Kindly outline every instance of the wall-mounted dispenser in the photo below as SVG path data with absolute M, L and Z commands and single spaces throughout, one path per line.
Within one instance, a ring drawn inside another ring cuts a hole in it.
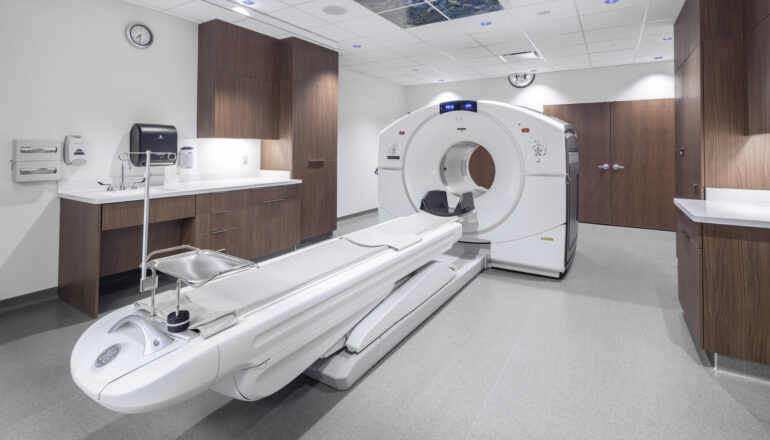
M 82 136 L 69 135 L 65 137 L 64 148 L 64 162 L 69 165 L 83 165 L 87 162 L 88 152 L 88 144 Z
M 26 140 L 18 139 L 13 141 L 13 150 L 11 163 L 11 167 L 14 173 L 14 182 L 42 181 L 57 181 L 60 179 L 61 151 L 61 142 L 58 140 Z

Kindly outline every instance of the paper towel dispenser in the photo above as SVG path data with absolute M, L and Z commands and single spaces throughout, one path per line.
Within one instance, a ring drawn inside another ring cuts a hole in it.
M 178 145 L 177 142 L 177 131 L 175 127 L 167 125 L 147 124 L 138 123 L 133 125 L 130 135 L 130 151 L 133 153 L 143 153 L 149 150 L 155 153 L 167 153 L 164 155 L 153 155 L 152 161 L 152 165 L 171 165 L 175 164 Z M 146 156 L 139 154 L 130 154 L 131 160 L 135 166 L 145 166 Z

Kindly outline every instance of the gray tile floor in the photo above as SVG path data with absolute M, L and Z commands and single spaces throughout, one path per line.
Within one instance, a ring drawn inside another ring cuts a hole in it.
M 252 403 L 234 401 L 210 391 L 175 407 L 152 414 L 129 416 L 109 412 L 88 399 L 70 380 L 68 365 L 70 350 L 90 321 L 68 306 L 57 301 L 0 315 L 0 439 L 443 439 L 744 439 L 770 439 L 770 385 L 711 370 L 694 348 L 684 324 L 676 296 L 676 264 L 673 233 L 582 224 L 577 257 L 571 272 L 560 281 L 495 270 L 482 273 L 349 392 L 338 392 L 302 376 L 269 399 Z M 340 234 L 376 222 L 374 215 L 341 222 Z

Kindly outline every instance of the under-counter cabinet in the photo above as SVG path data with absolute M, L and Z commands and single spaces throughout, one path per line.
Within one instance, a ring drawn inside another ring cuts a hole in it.
M 300 243 L 301 225 L 301 213 L 299 197 L 299 185 L 292 184 L 261 188 L 154 199 L 150 203 L 148 246 L 150 251 L 188 244 L 199 248 L 216 250 L 247 259 L 255 259 L 295 247 Z M 60 221 L 59 271 L 58 296 L 90 316 L 96 317 L 99 311 L 99 278 L 139 268 L 141 261 L 143 201 L 133 201 L 103 204 L 94 204 L 61 198 Z
M 694 222 L 679 210 L 677 234 L 678 286 L 679 300 L 683 310 L 686 323 L 697 346 L 709 352 L 764 364 L 770 364 L 770 276 L 770 272 L 765 268 L 770 267 L 770 229 L 764 228 Z M 708 203 L 705 201 L 693 201 L 697 203 Z

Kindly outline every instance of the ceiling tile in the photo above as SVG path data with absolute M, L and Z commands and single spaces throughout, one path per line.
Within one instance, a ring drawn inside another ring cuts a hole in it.
M 405 31 L 400 29 L 395 31 L 377 34 L 366 37 L 371 41 L 381 45 L 384 47 L 400 46 L 417 43 L 422 41 Z
M 299 9 L 295 7 L 282 9 L 269 14 L 274 17 L 299 27 L 304 28 L 311 28 L 320 26 L 326 24 L 326 22 L 315 16 Z
M 342 2 L 338 0 L 313 0 L 304 3 L 298 4 L 296 8 L 313 15 L 322 20 L 330 23 L 334 23 L 371 15 L 375 15 L 372 11 L 354 2 Z
M 259 11 L 265 13 L 269 13 L 273 12 L 277 10 L 284 9 L 291 6 L 288 2 L 279 0 L 251 0 L 255 3 L 252 5 L 248 5 L 242 4 L 241 6 Z M 235 2 L 238 3 L 243 3 L 241 2 Z
M 551 37 L 534 39 L 534 43 L 539 49 L 543 49 L 568 46 L 573 46 L 584 43 L 583 33 L 581 32 L 564 34 Z
M 676 19 L 678 16 L 684 4 L 684 0 L 651 0 L 647 17 L 647 21 L 653 21 L 667 19 Z
M 641 32 L 642 26 L 641 24 L 635 24 L 631 25 L 628 25 L 595 30 L 585 31 L 584 35 L 587 43 L 590 43 L 628 38 L 638 38 Z
M 414 56 L 434 52 L 435 48 L 424 42 L 402 46 L 393 47 L 389 48 L 395 52 L 396 52 L 405 56 Z
M 585 54 L 581 54 L 579 55 L 574 55 L 558 57 L 552 57 L 548 58 L 548 63 L 550 66 L 559 65 L 566 65 L 583 64 L 590 63 L 589 55 Z
M 486 45 L 503 43 L 513 41 L 518 41 L 527 40 L 526 35 L 517 27 L 509 27 L 511 28 L 491 31 L 483 33 L 473 34 L 473 38 L 480 43 Z
M 579 70 L 592 68 L 590 63 L 580 63 L 578 64 L 555 65 L 549 65 L 553 71 L 558 71 Z
M 584 31 L 588 31 L 598 29 L 639 23 L 640 24 L 644 22 L 646 7 L 633 7 L 635 8 L 620 9 L 616 11 L 592 14 L 581 16 L 581 19 Z
M 510 11 L 515 21 L 521 24 L 543 23 L 577 16 L 577 12 L 575 8 L 573 0 L 551 0 L 527 5 L 511 9 Z
M 606 3 L 602 0 L 576 0 L 578 12 L 580 15 L 617 11 L 631 7 L 642 6 L 646 7 L 649 0 L 624 0 L 609 4 Z
M 295 5 L 307 2 L 309 0 L 280 0 L 283 1 L 283 2 L 291 5 Z
M 340 27 L 359 36 L 367 36 L 375 34 L 398 31 L 400 28 L 391 22 L 376 14 L 336 23 Z
M 450 56 L 458 60 L 486 57 L 493 55 L 491 52 L 484 47 L 480 46 L 476 47 L 456 50 L 451 50 L 447 52 Z
M 390 77 L 402 75 L 399 71 L 392 69 L 382 69 L 380 70 L 376 70 L 369 72 L 367 72 L 367 74 L 380 78 Z
M 555 57 L 561 57 L 575 55 L 586 54 L 588 51 L 585 44 L 577 44 L 579 45 L 569 46 L 553 47 L 545 49 L 538 47 L 543 56 L 549 59 Z
M 438 51 L 434 51 L 436 52 L 421 55 L 417 57 L 411 58 L 415 63 L 432 64 L 437 64 L 453 62 L 455 60 L 446 54 Z
M 379 62 L 386 67 L 391 68 L 399 68 L 412 66 L 416 63 L 414 61 L 408 58 L 404 57 L 394 58 L 395 59 L 383 60 Z
M 309 29 L 312 31 L 334 41 L 339 41 L 353 39 L 357 36 L 337 26 L 332 24 L 329 24 Z
M 644 33 L 653 35 L 656 34 L 669 33 L 673 34 L 674 30 L 674 24 L 675 20 L 671 19 L 670 20 L 648 21 L 644 26 Z
M 361 52 L 359 56 L 366 59 L 373 61 L 377 61 L 396 58 L 400 55 L 388 49 L 375 49 L 369 51 Z
M 489 57 L 476 58 L 465 60 L 459 60 L 458 64 L 463 66 L 475 68 L 481 66 L 487 66 L 504 65 L 506 64 L 501 59 L 496 56 L 487 56 Z
M 472 34 L 490 32 L 492 31 L 508 29 L 516 25 L 511 14 L 506 11 L 498 11 L 496 12 L 477 15 L 454 20 L 454 22 L 466 32 Z
M 429 40 L 428 43 L 435 47 L 442 49 L 449 49 L 454 50 L 459 49 L 463 49 L 471 47 L 478 46 L 479 42 L 470 36 L 468 35 L 459 35 L 459 36 L 448 38 L 441 38 L 433 40 Z
M 522 28 L 529 37 L 533 39 L 552 37 L 556 35 L 580 32 L 581 30 L 580 24 L 577 17 L 538 23 L 534 23 L 522 25 Z
M 617 59 L 621 59 L 632 58 L 636 55 L 636 50 L 619 50 L 617 51 L 610 51 L 594 53 L 589 54 L 592 62 L 593 62 Z
M 342 40 L 338 42 L 338 48 L 344 50 L 353 52 L 356 54 L 370 50 L 379 49 L 383 47 L 363 37 L 356 37 L 348 40 Z M 359 47 L 353 47 L 355 46 L 361 46 Z
M 524 52 L 534 50 L 533 46 L 526 40 L 522 40 L 524 41 L 519 41 L 507 43 L 503 43 L 492 45 L 486 45 L 487 49 L 494 55 L 502 55 L 512 53 Z
M 407 29 L 408 32 L 414 36 L 423 40 L 433 40 L 444 37 L 451 37 L 463 33 L 461 29 L 452 21 L 441 22 Z
M 621 50 L 636 49 L 638 44 L 638 39 L 632 38 L 626 38 L 628 39 L 610 40 L 602 42 L 590 43 L 588 45 L 588 49 L 591 53 L 600 52 Z
M 287 31 L 251 18 L 246 18 L 246 19 L 233 23 L 241 27 L 252 30 L 259 33 L 273 37 L 278 37 L 284 35 L 288 33 Z
M 593 68 L 599 67 L 614 66 L 621 65 L 634 64 L 634 58 L 620 58 L 618 59 L 610 60 L 594 61 L 593 60 L 591 64 Z
M 240 14 L 227 9 L 212 5 L 201 0 L 196 0 L 182 5 L 166 11 L 168 13 L 190 21 L 199 23 L 217 19 L 229 22 L 233 22 L 243 20 L 244 16 Z
M 673 34 L 667 33 L 666 34 L 652 35 L 642 36 L 640 48 L 645 49 L 665 49 L 669 48 L 673 49 Z

